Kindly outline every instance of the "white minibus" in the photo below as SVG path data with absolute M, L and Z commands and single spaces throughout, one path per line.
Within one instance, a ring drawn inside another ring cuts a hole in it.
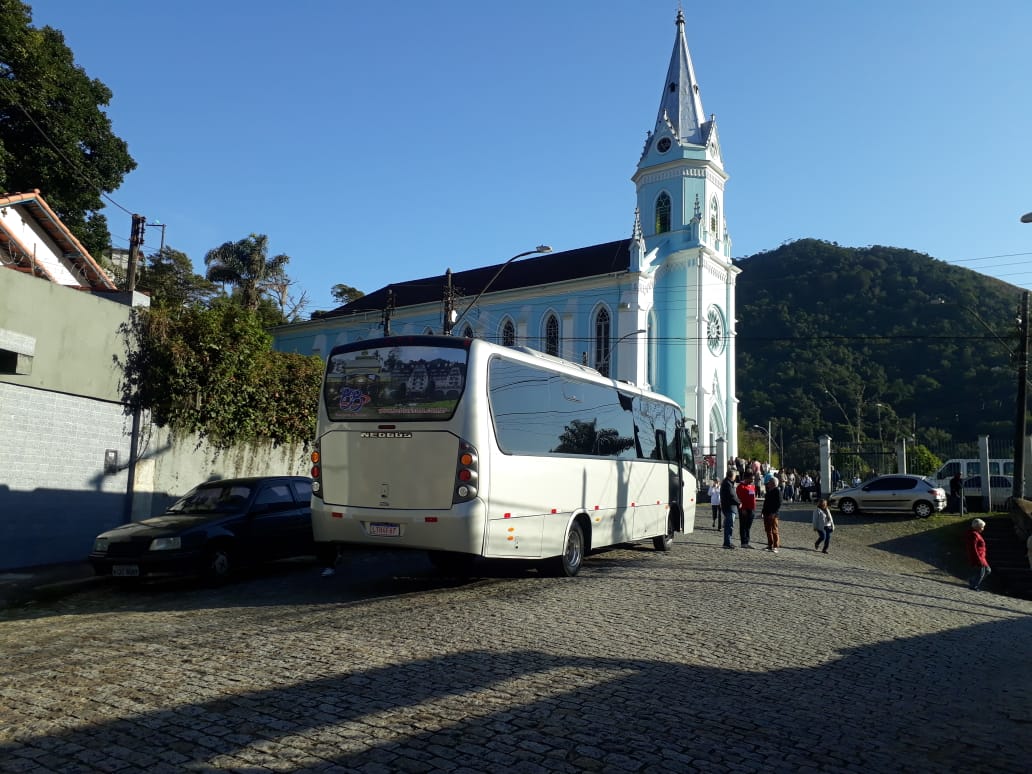
M 696 489 L 692 448 L 680 407 L 670 398 L 601 376 L 596 370 L 531 350 L 496 345 L 480 339 L 424 335 L 376 339 L 336 346 L 328 356 L 320 402 L 317 438 L 313 454 L 312 531 L 321 551 L 336 545 L 370 545 L 427 550 L 437 567 L 464 571 L 475 557 L 540 560 L 559 575 L 575 576 L 589 551 L 618 544 L 651 540 L 657 550 L 670 550 L 675 532 L 692 530 Z

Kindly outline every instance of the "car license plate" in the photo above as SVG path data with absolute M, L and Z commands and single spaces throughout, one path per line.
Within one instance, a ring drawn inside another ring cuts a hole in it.
M 139 567 L 136 565 L 114 565 L 112 568 L 112 576 L 117 577 L 138 577 L 140 573 Z
M 369 534 L 375 536 L 400 536 L 400 525 L 396 523 L 369 523 Z

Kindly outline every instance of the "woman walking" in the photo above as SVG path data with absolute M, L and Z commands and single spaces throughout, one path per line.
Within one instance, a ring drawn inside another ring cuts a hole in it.
M 780 545 L 779 524 L 779 513 L 781 505 L 781 500 L 778 488 L 778 480 L 775 476 L 766 482 L 766 490 L 762 512 L 764 527 L 768 543 L 767 551 L 777 554 Z
M 823 553 L 828 553 L 828 549 L 830 545 L 831 535 L 834 529 L 834 524 L 827 500 L 822 498 L 818 501 L 815 509 L 813 513 L 812 522 L 813 529 L 818 533 L 818 538 L 814 545 L 815 550 L 819 549 L 823 542 Z

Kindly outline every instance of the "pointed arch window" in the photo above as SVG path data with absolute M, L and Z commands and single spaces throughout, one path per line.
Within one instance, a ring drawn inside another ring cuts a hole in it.
M 545 322 L 545 345 L 544 350 L 548 355 L 559 356 L 560 344 L 560 333 L 559 322 L 557 318 L 554 314 L 549 314 Z
M 594 329 L 595 368 L 605 376 L 609 375 L 611 349 L 611 316 L 605 307 L 599 309 L 595 316 Z
M 669 194 L 662 192 L 657 198 L 656 202 L 655 219 L 655 234 L 664 233 L 670 231 L 671 225 L 671 200 Z
M 511 347 L 515 347 L 515 327 L 511 319 L 506 319 L 502 325 L 501 336 L 501 342 L 503 346 Z

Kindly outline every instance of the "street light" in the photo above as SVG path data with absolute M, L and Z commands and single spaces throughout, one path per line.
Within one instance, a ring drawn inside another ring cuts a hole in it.
M 1022 223 L 1032 223 L 1032 212 L 1023 214 L 1020 219 Z
M 159 250 L 159 255 L 163 255 L 165 244 L 165 230 L 167 224 L 158 222 L 154 223 L 147 223 L 146 226 L 148 227 L 161 228 L 161 242 Z
M 611 356 L 620 342 L 632 336 L 635 336 L 646 332 L 645 329 L 639 329 L 619 337 L 613 344 L 600 363 L 595 368 L 600 372 L 607 367 Z
M 483 295 L 491 286 L 506 267 L 519 258 L 530 255 L 541 253 L 548 253 L 552 251 L 551 246 L 545 245 L 538 245 L 535 249 L 522 252 L 515 255 L 502 264 L 491 278 L 473 300 L 451 323 L 450 329 L 454 329 L 458 324 Z
M 751 427 L 765 433 L 767 437 L 767 463 L 772 466 L 772 451 L 771 446 L 772 446 L 771 423 L 769 419 L 767 428 L 753 424 Z M 784 455 L 779 447 L 779 457 Z M 783 461 L 784 460 L 779 460 L 779 468 Z

